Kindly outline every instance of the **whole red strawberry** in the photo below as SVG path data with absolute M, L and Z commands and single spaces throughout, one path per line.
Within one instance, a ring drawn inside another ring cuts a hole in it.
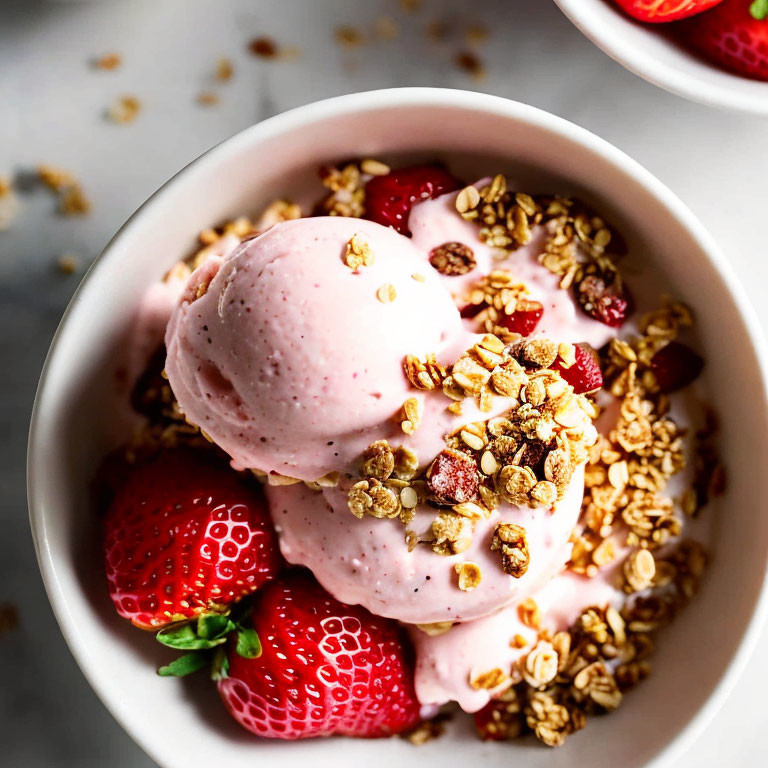
M 693 382 L 701 373 L 705 362 L 696 352 L 686 345 L 676 341 L 672 341 L 655 353 L 650 362 L 650 367 L 660 391 L 664 393 L 669 393 L 683 388 Z
M 166 452 L 135 470 L 115 496 L 105 517 L 105 559 L 110 595 L 119 614 L 141 628 L 156 629 L 209 612 L 220 612 L 277 575 L 281 562 L 276 537 L 261 493 L 224 465 L 185 449 Z
M 614 0 L 629 15 L 641 21 L 654 23 L 669 22 L 689 17 L 700 13 L 722 2 L 722 0 Z
M 681 28 L 683 36 L 693 48 L 709 60 L 735 73 L 749 77 L 768 81 L 768 0 L 726 0 L 707 13 L 690 20 Z
M 252 614 L 253 626 L 261 641 L 261 655 L 257 658 L 245 658 L 237 653 L 234 641 L 228 646 L 228 672 L 218 683 L 219 692 L 230 713 L 244 727 L 262 737 L 296 739 L 337 734 L 362 737 L 378 737 L 398 733 L 414 727 L 419 719 L 419 705 L 414 692 L 410 654 L 401 629 L 394 621 L 374 616 L 362 607 L 345 605 L 334 599 L 306 572 L 296 571 L 268 585 L 256 595 Z
M 575 348 L 575 361 L 570 367 L 564 367 L 562 360 L 558 357 L 552 367 L 560 372 L 561 377 L 573 387 L 575 393 L 579 394 L 595 392 L 601 388 L 603 383 L 603 378 L 597 355 L 588 344 L 576 344 Z
M 392 171 L 386 175 L 373 177 L 367 183 L 365 189 L 365 203 L 366 217 L 382 225 L 392 227 L 401 234 L 410 234 L 408 227 L 408 218 L 413 205 L 422 200 L 433 198 L 458 189 L 459 183 L 450 173 L 436 166 L 412 166 Z
M 542 317 L 544 312 L 543 305 L 538 301 L 520 300 L 514 312 L 510 315 L 504 315 L 499 321 L 500 324 L 512 333 L 517 333 L 525 337 L 529 336 L 534 331 Z

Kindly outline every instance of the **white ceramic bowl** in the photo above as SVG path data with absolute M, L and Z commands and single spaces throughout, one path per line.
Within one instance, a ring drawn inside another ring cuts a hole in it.
M 87 275 L 60 324 L 43 372 L 32 421 L 28 465 L 31 522 L 44 581 L 66 640 L 92 686 L 123 726 L 165 768 L 195 765 L 388 765 L 415 766 L 434 761 L 502 766 L 519 759 L 529 766 L 650 765 L 678 754 L 712 716 L 744 666 L 766 606 L 764 583 L 768 550 L 768 505 L 763 486 L 763 457 L 768 455 L 765 354 L 758 326 L 726 262 L 702 226 L 669 190 L 626 155 L 581 128 L 525 105 L 482 94 L 434 89 L 402 89 L 350 95 L 303 107 L 255 125 L 211 150 L 179 173 L 142 206 L 112 240 Z M 191 247 L 199 228 L 243 212 L 255 212 L 270 199 L 313 175 L 319 163 L 360 155 L 390 156 L 399 154 L 446 159 L 472 176 L 504 168 L 526 185 L 581 194 L 603 210 L 626 232 L 631 248 L 661 272 L 672 291 L 699 309 L 701 340 L 709 362 L 705 382 L 724 410 L 722 449 L 731 475 L 712 568 L 701 595 L 664 635 L 652 677 L 631 694 L 619 712 L 596 720 L 559 750 L 549 751 L 534 744 L 483 744 L 473 738 L 468 720 L 456 733 L 417 749 L 403 741 L 322 740 L 290 744 L 257 740 L 229 720 L 206 676 L 184 681 L 158 678 L 153 670 L 166 649 L 115 616 L 106 591 L 96 533 L 97 521 L 88 497 L 89 482 L 109 441 L 115 406 L 113 372 L 117 354 L 142 291 Z
M 707 105 L 762 115 L 768 114 L 768 83 L 749 79 L 732 74 L 692 54 L 665 32 L 663 24 L 643 24 L 630 18 L 611 0 L 554 0 L 557 4 L 583 34 L 615 60 L 640 77 L 671 92 Z

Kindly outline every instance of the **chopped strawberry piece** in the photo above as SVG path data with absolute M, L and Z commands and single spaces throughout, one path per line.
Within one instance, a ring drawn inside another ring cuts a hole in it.
M 511 332 L 526 337 L 533 333 L 542 317 L 544 312 L 543 306 L 540 302 L 534 301 L 520 300 L 516 309 L 511 315 L 504 315 L 499 322 L 504 327 Z
M 255 598 L 252 614 L 253 627 L 260 639 L 262 652 L 257 658 L 245 658 L 236 652 L 236 641 L 231 639 L 228 649 L 229 673 L 218 682 L 219 692 L 227 708 L 237 722 L 259 736 L 291 740 L 335 734 L 360 737 L 383 737 L 409 730 L 418 723 L 420 707 L 414 690 L 411 650 L 403 631 L 395 621 L 375 616 L 360 606 L 345 605 L 332 597 L 306 572 L 294 571 L 260 591 Z
M 419 201 L 434 198 L 459 188 L 460 184 L 450 173 L 436 166 L 413 166 L 392 171 L 388 174 L 371 178 L 367 183 L 365 189 L 366 196 L 365 203 L 366 217 L 384 226 L 392 227 L 401 234 L 409 235 L 408 218 L 413 205 Z
M 631 312 L 631 298 L 628 291 L 624 286 L 620 286 L 615 278 L 605 277 L 593 273 L 585 276 L 576 287 L 576 297 L 580 307 L 587 314 L 597 320 L 611 327 L 621 327 Z
M 452 505 L 469 501 L 477 497 L 479 486 L 479 479 L 476 461 L 466 454 L 451 450 L 444 450 L 435 457 L 427 472 L 427 483 L 432 499 L 441 504 Z
M 614 0 L 627 14 L 641 21 L 653 23 L 669 22 L 686 18 L 704 11 L 722 2 L 722 0 Z
M 559 357 L 552 366 L 553 369 L 559 371 L 562 378 L 572 386 L 575 393 L 580 394 L 595 392 L 601 388 L 603 383 L 603 378 L 599 363 L 598 357 L 594 350 L 587 344 L 577 344 L 575 348 L 575 363 L 569 367 L 564 367 Z
M 152 461 L 135 469 L 115 497 L 105 516 L 105 559 L 110 595 L 119 614 L 141 628 L 156 629 L 211 611 L 220 612 L 277 575 L 282 563 L 275 534 L 260 488 L 243 481 L 239 475 L 225 465 L 189 450 L 179 449 L 165 452 Z
M 694 381 L 700 374 L 704 365 L 704 361 L 696 352 L 686 345 L 676 341 L 672 341 L 654 354 L 651 360 L 650 367 L 661 392 L 668 393 L 684 388 Z

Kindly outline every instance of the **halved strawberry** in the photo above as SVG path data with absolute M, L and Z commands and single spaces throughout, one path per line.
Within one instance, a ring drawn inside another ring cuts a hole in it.
M 401 234 L 409 235 L 408 222 L 409 214 L 414 204 L 420 201 L 436 197 L 459 188 L 460 184 L 451 174 L 437 166 L 413 166 L 391 171 L 387 175 L 373 177 L 367 183 L 365 189 L 365 205 L 366 217 L 384 226 L 392 227 Z
M 256 658 L 246 658 L 237 651 L 236 642 L 231 639 L 228 651 L 228 668 L 218 681 L 219 692 L 231 715 L 244 727 L 262 737 L 297 739 L 335 734 L 362 737 L 381 737 L 409 730 L 418 723 L 420 707 L 415 694 L 410 649 L 403 631 L 395 621 L 375 616 L 362 607 L 345 605 L 332 597 L 305 571 L 293 571 L 256 594 L 252 614 L 253 627 L 261 639 L 261 654 Z
M 153 460 L 135 469 L 115 496 L 106 514 L 104 552 L 110 595 L 119 614 L 141 628 L 157 629 L 207 613 L 224 613 L 233 604 L 277 575 L 282 562 L 275 533 L 260 489 L 246 482 L 234 471 L 210 458 L 185 449 L 164 452 Z
M 624 11 L 634 18 L 644 22 L 658 23 L 669 22 L 686 18 L 700 13 L 718 4 L 724 0 L 614 0 L 617 4 L 621 6 Z
M 569 367 L 564 366 L 562 359 L 558 357 L 551 368 L 560 372 L 561 377 L 573 387 L 575 393 L 579 394 L 595 392 L 601 388 L 603 383 L 603 378 L 597 354 L 588 344 L 576 344 L 575 349 L 575 362 Z
M 733 72 L 748 77 L 768 81 L 768 0 L 726 0 L 707 13 L 690 20 L 681 29 L 684 39 L 697 51 L 709 60 Z

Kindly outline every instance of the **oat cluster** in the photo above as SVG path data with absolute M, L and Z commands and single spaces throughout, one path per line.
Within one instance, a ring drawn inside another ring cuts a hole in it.
M 623 702 L 623 695 L 651 673 L 649 658 L 654 650 L 656 631 L 672 619 L 676 612 L 696 594 L 705 563 L 705 555 L 700 545 L 691 541 L 681 541 L 659 564 L 667 577 L 648 594 L 631 598 L 620 609 L 612 606 L 587 607 L 570 629 L 553 634 L 539 630 L 537 641 L 510 670 L 495 669 L 470 677 L 470 685 L 493 690 L 496 696 L 477 721 L 481 737 L 495 740 L 513 739 L 530 732 L 547 746 L 561 746 L 569 735 L 583 728 L 590 717 L 615 710 Z M 538 627 L 538 618 L 528 626 Z
M 365 213 L 365 184 L 369 178 L 388 174 L 390 170 L 389 166 L 375 159 L 365 159 L 360 162 L 350 163 L 341 167 L 325 166 L 320 170 L 321 182 L 330 191 L 320 202 L 318 206 L 318 212 L 323 215 L 363 218 Z
M 361 458 L 360 478 L 348 492 L 348 508 L 357 517 L 397 518 L 407 526 L 412 522 L 416 505 L 426 504 L 439 510 L 425 539 L 408 530 L 405 537 L 410 550 L 420 543 L 428 544 L 436 554 L 451 556 L 468 550 L 477 521 L 488 519 L 502 501 L 517 505 L 551 509 L 566 492 L 576 466 L 584 461 L 598 436 L 591 420 L 598 414 L 592 401 L 574 391 L 551 366 L 557 359 L 573 365 L 574 355 L 572 345 L 558 345 L 543 338 L 506 345 L 496 336 L 487 335 L 449 367 L 441 366 L 433 355 L 420 360 L 414 356 L 405 357 L 404 372 L 415 389 L 442 392 L 456 405 L 466 398 L 476 398 L 483 408 L 491 409 L 495 397 L 504 397 L 505 410 L 498 416 L 464 425 L 445 436 L 445 448 L 421 471 L 417 455 L 402 447 L 394 448 L 384 439 L 371 444 Z M 527 571 L 529 558 L 525 529 L 502 521 L 496 526 L 490 549 L 499 552 L 501 569 L 517 579 Z M 420 425 L 423 414 L 420 398 L 408 398 L 398 416 L 403 431 L 409 435 Z M 472 587 L 465 569 L 458 573 L 460 589 L 474 588 L 482 576 L 478 569 L 472 571 Z
M 617 558 L 617 546 L 633 548 L 622 566 L 625 592 L 636 592 L 648 588 L 657 578 L 653 552 L 681 535 L 684 515 L 694 516 L 710 496 L 724 491 L 724 475 L 711 445 L 715 430 L 712 424 L 698 435 L 693 485 L 678 499 L 672 499 L 664 492 L 669 480 L 686 466 L 685 433 L 669 414 L 669 397 L 659 391 L 651 365 L 654 354 L 677 337 L 680 329 L 692 324 L 690 311 L 682 304 L 667 302 L 661 309 L 646 315 L 640 322 L 640 336 L 630 341 L 614 339 L 603 352 L 602 366 L 608 391 L 619 401 L 617 422 L 607 436 L 601 436 L 590 451 L 585 472 L 585 495 L 579 529 L 573 536 L 573 549 L 569 568 L 590 577 Z

